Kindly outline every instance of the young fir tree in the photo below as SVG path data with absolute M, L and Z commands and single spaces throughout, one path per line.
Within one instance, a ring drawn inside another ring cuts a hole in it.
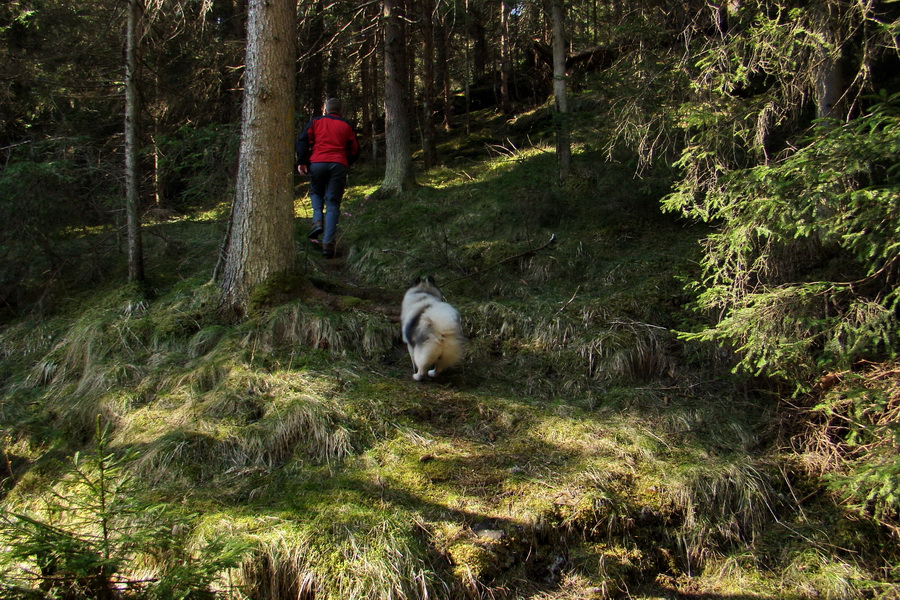
M 0 561 L 6 571 L 0 579 L 0 597 L 32 597 L 26 590 L 37 588 L 48 597 L 56 598 L 109 600 L 125 597 L 158 599 L 210 597 L 209 586 L 224 570 L 236 566 L 248 547 L 237 539 L 220 538 L 191 551 L 189 541 L 193 518 L 164 503 L 154 502 L 148 490 L 130 474 L 129 468 L 136 454 L 113 452 L 109 446 L 109 435 L 98 416 L 94 450 L 90 453 L 76 454 L 52 491 L 41 504 L 4 514 L 0 519 L 0 543 L 5 549 Z

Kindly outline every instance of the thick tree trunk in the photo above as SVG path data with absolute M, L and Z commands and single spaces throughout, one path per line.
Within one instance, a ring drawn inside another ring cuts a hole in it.
M 553 62 L 554 92 L 556 115 L 558 173 L 560 182 L 565 181 L 571 169 L 571 154 L 568 116 L 566 57 L 565 28 L 565 13 L 563 0 L 551 0 L 550 5 L 553 41 Z
M 139 149 L 138 123 L 140 112 L 138 82 L 139 52 L 142 35 L 143 0 L 128 0 L 127 13 L 126 45 L 125 104 L 125 129 L 124 134 L 125 156 L 126 216 L 128 275 L 129 281 L 143 281 L 145 277 L 143 259 L 142 236 L 139 212 L 140 196 Z
M 250 0 L 248 23 L 246 68 L 238 174 L 222 281 L 225 307 L 242 315 L 251 289 L 274 275 L 291 271 L 296 268 L 296 254 L 293 237 L 294 223 L 292 191 L 293 153 L 294 36 L 295 6 L 294 0 Z
M 383 0 L 385 92 L 384 106 L 385 111 L 386 163 L 385 175 L 380 191 L 388 193 L 400 193 L 414 185 L 410 139 L 409 104 L 406 93 L 407 87 L 404 46 L 405 42 L 399 22 L 398 8 L 394 0 Z

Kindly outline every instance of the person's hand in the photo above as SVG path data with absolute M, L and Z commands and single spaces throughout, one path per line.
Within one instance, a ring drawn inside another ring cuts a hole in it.
M 308 169 L 307 165 L 302 164 L 297 166 L 298 173 L 301 175 L 307 175 L 308 173 Z

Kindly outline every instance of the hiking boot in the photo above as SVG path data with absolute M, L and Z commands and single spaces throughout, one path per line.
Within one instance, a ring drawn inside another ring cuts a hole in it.
M 331 243 L 327 243 L 323 244 L 322 254 L 324 258 L 329 259 L 334 258 L 335 254 L 335 245 L 332 241 Z
M 324 228 L 321 222 L 317 221 L 312 223 L 312 227 L 308 234 L 308 239 L 316 239 L 324 232 Z

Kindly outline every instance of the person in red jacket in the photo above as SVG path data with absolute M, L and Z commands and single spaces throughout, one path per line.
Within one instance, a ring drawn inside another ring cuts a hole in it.
M 312 228 L 307 236 L 311 239 L 316 239 L 324 232 L 322 253 L 325 258 L 333 258 L 335 253 L 335 239 L 340 213 L 340 206 L 344 194 L 349 167 L 359 158 L 359 144 L 353 128 L 341 117 L 342 103 L 338 98 L 328 98 L 325 103 L 324 115 L 312 118 L 298 138 L 295 145 L 297 170 L 302 175 L 310 174 L 310 195 L 313 213 Z

